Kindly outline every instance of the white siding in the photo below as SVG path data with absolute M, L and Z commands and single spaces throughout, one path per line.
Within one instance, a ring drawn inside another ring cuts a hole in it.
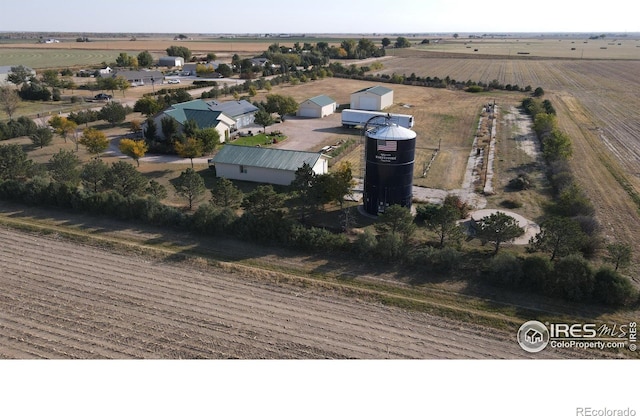
M 295 178 L 295 172 L 291 171 L 279 170 L 267 168 L 247 166 L 242 166 L 234 164 L 220 163 L 215 163 L 216 176 L 233 180 L 240 180 L 261 183 L 266 183 L 278 185 L 290 185 Z M 328 173 L 328 160 L 322 156 L 313 167 L 313 171 L 317 174 L 324 174 Z

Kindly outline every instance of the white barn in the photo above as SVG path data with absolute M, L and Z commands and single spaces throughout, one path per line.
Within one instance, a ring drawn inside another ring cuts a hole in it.
M 360 110 L 379 111 L 393 104 L 393 90 L 380 86 L 376 86 L 370 87 L 358 91 L 351 94 L 350 103 L 350 108 L 356 110 Z
M 210 160 L 210 164 L 215 168 L 216 176 L 234 180 L 239 180 L 278 185 L 290 185 L 295 178 L 295 172 L 306 163 L 311 166 L 315 174 L 326 174 L 328 170 L 328 157 L 319 153 L 257 147 L 230 145 L 224 145 L 218 153 Z
M 333 114 L 336 111 L 337 105 L 336 101 L 325 95 L 320 95 L 306 100 L 300 104 L 297 113 L 297 115 L 301 117 L 320 118 Z

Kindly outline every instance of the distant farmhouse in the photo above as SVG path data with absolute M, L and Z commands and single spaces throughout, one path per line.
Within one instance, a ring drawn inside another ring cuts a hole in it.
M 337 105 L 336 101 L 325 95 L 320 95 L 306 100 L 300 104 L 297 113 L 298 116 L 302 117 L 321 118 L 332 114 L 336 111 Z
M 185 63 L 184 62 L 184 57 L 164 56 L 159 58 L 158 66 L 165 67 L 183 67 Z
M 360 90 L 351 94 L 350 104 L 350 108 L 356 110 L 361 110 L 378 111 L 390 106 L 393 104 L 393 90 L 380 86 L 375 86 Z
M 4 85 L 9 83 L 8 79 L 8 75 L 12 72 L 11 69 L 12 67 L 16 67 L 19 65 L 16 65 L 12 66 L 0 66 L 0 85 Z M 34 76 L 36 76 L 36 71 L 30 68 L 24 67 Z
M 239 180 L 278 185 L 290 185 L 295 178 L 295 172 L 306 163 L 310 166 L 317 175 L 326 174 L 328 170 L 328 157 L 319 153 L 267 148 L 231 145 L 224 145 L 210 162 L 215 168 L 217 176 L 233 180 Z
M 112 72 L 111 75 L 113 77 L 123 77 L 133 86 L 152 85 L 158 85 L 164 83 L 164 75 L 159 71 L 145 71 L 119 70 L 116 72 Z M 102 76 L 109 76 L 109 74 L 101 75 Z

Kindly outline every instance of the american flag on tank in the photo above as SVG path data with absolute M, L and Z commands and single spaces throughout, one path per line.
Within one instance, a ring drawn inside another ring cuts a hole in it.
M 377 141 L 377 151 L 397 151 L 397 141 L 393 140 L 381 140 Z

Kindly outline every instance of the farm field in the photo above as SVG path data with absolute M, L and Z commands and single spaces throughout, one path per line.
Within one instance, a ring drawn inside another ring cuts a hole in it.
M 127 254 L 120 254 L 51 237 L 37 236 L 2 228 L 0 236 L 5 243 L 0 249 L 4 271 L 0 277 L 0 283 L 4 289 L 0 295 L 0 358 L 160 358 L 241 358 L 245 359 L 304 358 L 361 358 L 370 359 L 393 358 L 520 358 L 531 357 L 514 342 L 514 333 L 458 322 L 424 313 L 410 312 L 351 296 L 347 297 L 325 287 L 279 283 L 277 274 L 256 275 L 251 269 L 230 271 L 220 267 L 191 264 L 168 263 L 127 250 Z M 536 358 L 583 358 L 608 356 L 592 351 L 549 350 L 536 354 Z

